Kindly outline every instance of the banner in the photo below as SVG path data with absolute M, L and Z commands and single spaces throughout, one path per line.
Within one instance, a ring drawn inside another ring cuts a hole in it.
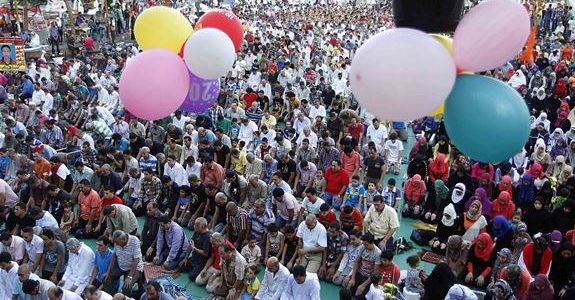
M 0 38 L 0 70 L 9 71 L 9 70 L 18 71 L 22 71 L 26 70 L 26 66 L 24 50 L 24 46 L 21 38 Z

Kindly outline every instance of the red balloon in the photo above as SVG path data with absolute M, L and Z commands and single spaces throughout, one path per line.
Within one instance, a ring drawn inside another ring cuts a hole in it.
M 243 27 L 241 22 L 237 16 L 231 11 L 222 9 L 216 9 L 205 13 L 198 20 L 195 26 L 195 30 L 199 30 L 203 28 L 213 28 L 218 29 L 224 32 L 229 36 L 233 43 L 236 51 L 240 50 L 243 39 Z

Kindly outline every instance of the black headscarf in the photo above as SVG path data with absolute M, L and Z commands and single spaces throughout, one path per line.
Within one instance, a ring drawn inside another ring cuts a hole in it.
M 438 263 L 424 283 L 425 294 L 422 300 L 427 300 L 443 299 L 445 298 L 449 290 L 455 283 L 455 277 L 453 273 L 449 267 L 446 263 Z

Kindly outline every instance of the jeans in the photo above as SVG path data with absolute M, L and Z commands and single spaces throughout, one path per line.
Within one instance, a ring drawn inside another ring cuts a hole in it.
M 323 194 L 322 198 L 325 202 L 331 206 L 333 205 L 333 201 L 336 195 L 328 192 L 324 192 L 324 196 Z
M 171 261 L 169 263 L 167 268 L 166 269 L 171 271 L 177 268 L 182 260 L 185 258 L 185 253 L 181 248 L 175 258 Z M 169 249 L 164 249 L 161 254 L 158 254 L 159 259 L 155 264 L 159 266 L 160 265 L 161 265 L 165 262 L 169 255 Z
M 288 224 L 288 221 L 283 219 L 282 217 L 278 216 L 277 220 L 276 218 L 276 223 L 278 227 L 278 228 L 282 228 L 286 225 L 291 225 L 294 229 L 297 229 L 297 217 L 296 219 L 295 215 L 291 223 L 292 224 Z

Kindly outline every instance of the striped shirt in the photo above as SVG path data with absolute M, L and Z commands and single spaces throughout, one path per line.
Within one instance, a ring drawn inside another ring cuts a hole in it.
M 250 220 L 249 216 L 246 210 L 238 207 L 237 209 L 237 213 L 234 215 L 228 215 L 227 218 L 227 222 L 236 233 L 247 230 L 248 225 Z
M 140 170 L 143 171 L 147 169 L 148 168 L 152 169 L 155 173 L 157 170 L 157 158 L 150 154 L 148 158 L 146 159 L 142 156 L 141 158 L 140 156 L 139 162 Z
M 249 216 L 251 224 L 251 234 L 255 237 L 257 241 L 261 241 L 262 237 L 267 231 L 267 226 L 272 223 L 275 223 L 275 217 L 273 213 L 270 209 L 266 208 L 265 209 L 263 214 L 258 216 L 255 211 L 253 207 L 249 213 Z
M 161 193 L 162 185 L 162 184 L 159 178 L 153 176 L 152 180 L 142 180 L 142 184 L 141 189 L 139 196 L 139 200 L 143 203 L 146 203 L 150 201 L 157 201 Z
M 133 260 L 138 260 L 137 271 L 143 271 L 143 266 L 142 255 L 140 247 L 140 242 L 137 237 L 132 235 L 128 235 L 128 239 L 127 243 L 124 247 L 120 246 L 116 243 L 114 247 L 114 253 L 117 259 L 117 263 L 119 267 L 122 271 L 130 271 Z

